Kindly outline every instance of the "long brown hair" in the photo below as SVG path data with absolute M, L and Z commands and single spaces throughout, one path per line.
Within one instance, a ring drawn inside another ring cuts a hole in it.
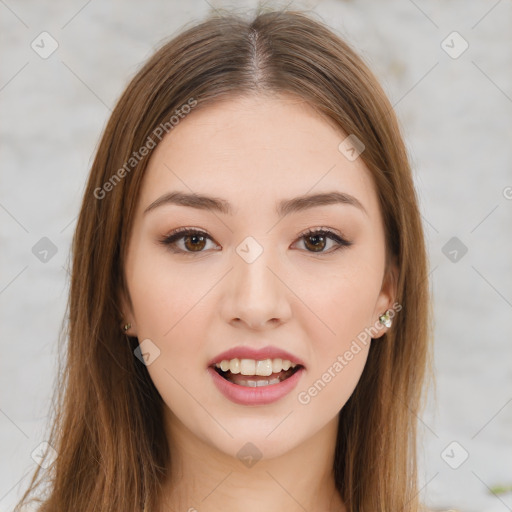
M 131 80 L 109 119 L 92 166 L 74 237 L 65 361 L 57 391 L 48 440 L 59 455 L 47 471 L 38 468 L 18 507 L 46 482 L 46 496 L 39 500 L 41 512 L 90 511 L 140 512 L 145 501 L 149 511 L 157 505 L 160 487 L 172 461 L 163 426 L 163 402 L 144 367 L 133 354 L 138 339 L 127 337 L 121 330 L 120 296 L 126 292 L 123 260 L 141 184 L 153 146 L 159 142 L 157 127 L 172 131 L 171 117 L 187 111 L 184 104 L 198 109 L 217 101 L 242 95 L 287 93 L 301 97 L 347 134 L 354 135 L 366 145 L 361 156 L 374 179 L 385 224 L 387 249 L 398 267 L 396 300 L 404 309 L 395 317 L 393 328 L 371 347 L 364 372 L 351 398 L 341 411 L 333 472 L 338 489 L 350 512 L 416 512 L 419 508 L 417 494 L 416 423 L 423 404 L 424 381 L 430 361 L 430 313 L 426 254 L 422 226 L 408 159 L 393 109 L 374 76 L 351 48 L 321 22 L 302 12 L 282 10 L 258 13 L 250 20 L 225 11 L 187 29 L 160 48 Z

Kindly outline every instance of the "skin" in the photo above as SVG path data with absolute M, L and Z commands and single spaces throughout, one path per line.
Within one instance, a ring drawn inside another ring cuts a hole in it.
M 378 316 L 393 306 L 394 282 L 385 268 L 385 239 L 382 218 L 372 177 L 360 157 L 350 162 L 337 148 L 346 135 L 299 98 L 282 96 L 256 96 L 230 99 L 192 112 L 164 138 L 153 152 L 142 185 L 125 264 L 129 297 L 125 297 L 123 308 L 132 335 L 152 342 L 161 352 L 146 368 L 165 403 L 165 427 L 171 451 L 172 468 L 165 486 L 160 510 L 189 510 L 192 506 L 201 511 L 242 510 L 248 512 L 266 510 L 309 511 L 346 510 L 334 485 L 332 469 L 339 411 L 350 397 L 365 367 L 370 342 L 306 405 L 298 401 L 299 392 L 307 390 L 347 350 L 360 332 L 378 322 Z M 257 348 L 272 345 L 283 348 L 303 360 L 306 368 L 296 388 L 277 402 L 268 405 L 248 406 L 232 403 L 219 392 L 207 370 L 208 362 L 219 353 L 241 344 Z M 322 205 L 279 217 L 274 207 L 282 199 L 334 190 L 351 194 L 363 205 L 365 211 L 350 204 Z M 169 191 L 193 192 L 222 198 L 232 204 L 233 215 L 166 203 L 143 213 L 156 200 Z M 197 228 L 211 236 L 201 252 L 191 252 L 195 243 L 183 237 L 174 245 L 189 253 L 176 253 L 159 241 L 176 228 Z M 353 245 L 333 250 L 338 244 L 327 238 L 320 254 L 300 234 L 309 228 L 326 228 L 341 232 Z M 235 250 L 248 235 L 254 238 L 264 250 L 256 260 L 249 264 Z M 245 467 L 236 454 L 248 441 L 257 447 L 262 457 L 253 467 Z M 375 339 L 386 332 L 383 326 Z

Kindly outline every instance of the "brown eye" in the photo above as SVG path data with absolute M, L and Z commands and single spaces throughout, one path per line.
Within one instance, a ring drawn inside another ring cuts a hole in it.
M 204 232 L 194 229 L 185 228 L 175 231 L 161 239 L 160 242 L 174 252 L 186 254 L 206 252 L 205 248 L 209 242 L 216 246 L 211 237 Z
M 188 235 L 183 237 L 184 241 L 185 248 L 193 252 L 200 251 L 205 247 L 206 243 L 206 237 L 199 235 L 195 234 L 193 235 Z
M 319 252 L 323 251 L 326 245 L 326 237 L 320 235 L 314 234 L 316 235 L 311 235 L 304 237 L 306 247 L 314 252 Z
M 299 240 L 302 240 L 307 252 L 317 253 L 320 255 L 326 255 L 344 247 L 349 247 L 353 243 L 346 240 L 334 232 L 326 229 L 318 229 L 316 230 L 310 230 L 302 234 Z

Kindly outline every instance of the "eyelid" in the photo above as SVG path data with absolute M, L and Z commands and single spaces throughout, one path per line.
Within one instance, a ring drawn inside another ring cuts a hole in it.
M 342 239 L 348 243 L 348 241 L 344 239 L 344 235 L 340 231 L 333 228 L 323 227 L 317 227 L 313 228 L 308 228 L 301 232 L 298 236 L 299 238 L 310 235 L 319 234 L 323 233 L 329 235 L 334 235 Z

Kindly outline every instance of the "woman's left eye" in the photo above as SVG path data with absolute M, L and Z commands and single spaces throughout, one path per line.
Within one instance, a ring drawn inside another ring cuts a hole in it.
M 212 238 L 206 233 L 202 231 L 194 229 L 185 228 L 177 230 L 162 238 L 160 242 L 164 245 L 170 248 L 173 252 L 180 253 L 198 253 L 203 252 L 208 242 L 215 244 Z M 303 241 L 305 249 L 309 252 L 324 254 L 330 253 L 338 249 L 352 245 L 352 242 L 347 241 L 336 233 L 332 231 L 324 229 L 319 229 L 315 230 L 309 230 L 301 235 L 297 241 Z M 328 245 L 328 241 L 332 241 L 331 250 L 325 250 Z
M 308 248 L 309 253 L 310 252 L 325 254 L 333 252 L 338 249 L 352 245 L 352 242 L 350 242 L 331 230 L 321 229 L 316 230 L 310 230 L 302 234 L 299 240 L 304 240 L 304 246 Z M 328 239 L 333 243 L 329 251 L 324 250 L 328 244 Z M 309 250 L 310 246 L 313 250 Z

